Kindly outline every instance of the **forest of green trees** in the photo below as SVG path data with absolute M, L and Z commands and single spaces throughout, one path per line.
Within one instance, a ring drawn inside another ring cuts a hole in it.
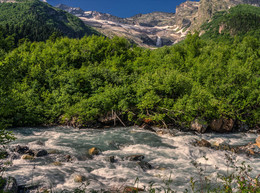
M 145 120 L 151 120 L 155 124 L 165 124 L 188 125 L 196 118 L 201 118 L 209 122 L 217 117 L 230 118 L 244 122 L 251 126 L 260 125 L 260 36 L 249 31 L 240 36 L 230 36 L 228 41 L 223 41 L 223 37 L 216 41 L 212 41 L 206 38 L 199 37 L 198 33 L 188 35 L 185 41 L 170 47 L 165 47 L 155 50 L 144 49 L 131 44 L 125 39 L 117 37 L 111 39 L 100 36 L 86 36 L 80 39 L 71 39 L 67 37 L 61 37 L 51 36 L 48 40 L 40 42 L 24 40 L 17 45 L 15 35 L 6 34 L 3 26 L 0 35 L 0 116 L 1 122 L 12 126 L 25 126 L 59 124 L 72 124 L 76 126 L 89 126 L 108 115 L 113 111 L 124 121 L 132 124 L 141 122 Z
M 4 31 L 5 34 L 11 35 L 16 39 L 16 44 L 23 41 L 28 38 L 31 41 L 46 41 L 53 33 L 56 36 L 66 36 L 72 38 L 80 38 L 86 35 L 93 35 L 91 34 L 99 35 L 99 33 L 90 27 L 86 26 L 79 18 L 59 9 L 53 7 L 49 5 L 38 0 L 25 1 L 22 3 L 0 3 L 0 21 L 1 31 Z

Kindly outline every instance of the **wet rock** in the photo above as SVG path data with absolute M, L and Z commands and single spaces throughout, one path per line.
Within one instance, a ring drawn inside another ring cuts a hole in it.
M 200 139 L 202 140 L 197 140 L 194 144 L 195 146 L 204 147 L 211 147 L 211 143 L 204 139 Z
M 145 171 L 153 168 L 152 167 L 148 162 L 145 161 L 141 161 L 136 163 Z
M 75 175 L 74 178 L 74 182 L 81 183 L 84 181 L 86 181 L 86 178 L 84 176 L 80 175 Z
M 147 130 L 152 132 L 156 132 L 150 125 L 146 124 L 145 123 L 142 127 L 142 129 Z
M 231 149 L 231 146 L 225 143 L 221 143 L 220 145 L 219 143 L 219 150 L 230 151 L 231 151 L 232 147 Z
M 250 155 L 255 155 L 255 153 L 253 149 L 249 149 L 248 152 Z
M 167 129 L 159 129 L 161 130 L 157 130 L 156 133 L 157 135 L 162 136 L 164 135 L 175 136 L 175 134 L 173 130 Z
M 116 162 L 115 157 L 116 156 L 110 156 L 106 158 L 107 161 L 111 163 L 115 163 Z
M 35 152 L 34 151 L 29 149 L 30 150 L 28 150 L 24 153 L 32 156 L 35 156 Z
M 19 159 L 20 157 L 18 153 L 14 152 L 15 153 L 11 153 L 10 158 L 12 160 Z
M 200 133 L 205 133 L 206 129 L 207 131 L 208 126 L 207 122 L 204 120 L 195 119 L 191 124 L 191 129 Z
M 57 161 L 56 161 L 52 163 L 54 166 L 62 166 L 62 163 Z
M 212 121 L 210 125 L 211 130 L 215 131 L 216 132 L 231 132 L 233 130 L 234 124 L 234 120 L 230 119 L 226 119 L 220 118 L 222 119 L 214 120 Z
M 256 153 L 260 154 L 260 147 L 256 146 L 254 148 L 254 152 L 256 152 Z
M 72 159 L 71 155 L 65 155 L 66 162 L 68 162 L 72 161 Z
M 7 177 L 9 178 L 4 180 L 6 181 L 4 188 L 3 187 L 3 192 L 10 193 L 17 193 L 18 191 L 18 185 L 16 179 L 12 177 Z
M 133 187 L 127 186 L 126 188 L 125 186 L 123 193 L 136 193 L 142 191 L 144 191 L 144 189 L 140 188 Z
M 256 144 L 260 149 L 260 137 L 259 135 L 256 139 Z
M 37 185 L 19 185 L 18 188 L 18 193 L 39 193 L 39 186 Z
M 48 154 L 58 154 L 60 152 L 57 150 L 48 150 L 48 152 L 47 150 Z
M 29 147 L 27 146 L 23 146 L 17 145 L 14 150 L 14 151 L 19 153 L 20 154 L 25 154 L 25 152 L 29 150 Z
M 20 158 L 26 160 L 30 160 L 34 159 L 34 157 L 30 155 L 26 154 L 25 154 Z
M 37 157 L 40 157 L 48 155 L 48 152 L 46 150 L 42 149 L 43 150 L 38 150 L 34 151 L 34 155 Z
M 127 156 L 126 159 L 132 161 L 141 161 L 145 158 L 144 157 L 143 155 L 130 155 L 132 156 Z
M 97 155 L 99 155 L 101 152 L 101 150 L 95 147 L 91 147 L 93 148 L 89 149 L 88 154 L 92 156 Z

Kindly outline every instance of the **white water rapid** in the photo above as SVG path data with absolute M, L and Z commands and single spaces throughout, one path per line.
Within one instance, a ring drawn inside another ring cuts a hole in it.
M 53 153 L 46 156 L 36 158 L 33 160 L 24 160 L 19 157 L 12 160 L 12 166 L 6 168 L 5 176 L 12 176 L 16 178 L 19 185 L 29 185 L 36 184 L 56 192 L 66 189 L 71 190 L 80 186 L 82 184 L 74 182 L 75 175 L 81 175 L 85 177 L 88 183 L 85 185 L 86 193 L 91 190 L 112 189 L 118 189 L 124 186 L 137 186 L 134 181 L 138 180 L 138 187 L 147 187 L 153 182 L 153 187 L 158 188 L 158 192 L 162 191 L 166 185 L 163 181 L 170 179 L 173 180 L 169 187 L 178 192 L 182 192 L 186 189 L 190 190 L 190 177 L 198 178 L 198 171 L 194 166 L 193 162 L 202 163 L 205 168 L 207 173 L 210 178 L 215 179 L 218 173 L 222 173 L 227 171 L 227 167 L 225 157 L 225 153 L 232 154 L 226 151 L 219 151 L 203 147 L 195 147 L 191 144 L 194 140 L 203 138 L 212 143 L 217 142 L 224 142 L 230 145 L 237 145 L 246 144 L 254 141 L 257 136 L 256 134 L 235 133 L 231 134 L 203 134 L 202 136 L 175 131 L 175 136 L 165 136 L 161 137 L 151 132 L 142 130 L 136 127 L 107 129 L 103 130 L 96 130 L 92 129 L 80 130 L 69 128 L 54 127 L 52 128 L 26 128 L 12 129 L 17 139 L 10 146 L 22 145 L 26 145 L 31 149 L 43 149 Z M 243 154 L 238 155 L 232 155 L 238 164 L 244 161 L 253 168 L 252 175 L 255 176 L 260 173 L 260 157 L 249 157 Z M 152 165 L 153 169 L 144 171 L 136 162 L 123 159 L 124 157 L 138 154 L 144 155 L 144 160 Z M 90 147 L 96 147 L 102 149 L 102 154 L 89 159 L 86 155 Z M 110 156 L 115 156 L 116 162 L 111 164 L 107 159 Z M 71 155 L 72 159 L 67 162 L 63 159 L 65 155 Z M 52 164 L 59 161 L 60 165 Z

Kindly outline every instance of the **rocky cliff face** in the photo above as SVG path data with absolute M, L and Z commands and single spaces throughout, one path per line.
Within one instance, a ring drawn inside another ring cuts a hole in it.
M 201 0 L 199 4 L 198 11 L 198 12 L 195 18 L 194 17 L 194 21 L 192 24 L 191 29 L 194 30 L 194 29 L 198 30 L 202 24 L 210 20 L 214 14 L 216 12 L 230 9 L 230 8 L 240 4 L 247 4 L 260 7 L 260 1 L 258 0 Z
M 82 9 L 69 7 L 65 5 L 58 5 L 57 7 L 73 14 L 77 16 L 87 24 L 93 27 L 102 33 L 109 37 L 116 36 L 123 36 L 143 47 L 158 47 L 166 45 L 171 45 L 184 39 L 186 35 L 189 31 L 199 30 L 201 25 L 206 22 L 210 21 L 215 12 L 229 9 L 230 8 L 239 4 L 249 4 L 255 6 L 260 6 L 260 0 L 202 0 L 199 2 L 191 1 L 187 1 L 177 6 L 175 15 L 174 13 L 155 12 L 147 14 L 139 14 L 129 18 L 120 18 L 109 14 L 92 11 L 83 11 Z

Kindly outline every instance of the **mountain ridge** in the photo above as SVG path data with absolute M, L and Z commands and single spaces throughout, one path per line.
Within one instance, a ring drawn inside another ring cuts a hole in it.
M 212 17 L 216 12 L 230 9 L 230 8 L 240 4 L 247 4 L 259 7 L 260 3 L 258 0 L 201 0 L 200 2 L 194 1 L 187 1 L 176 7 L 175 13 L 158 12 L 154 12 L 146 14 L 140 14 L 127 18 L 121 18 L 110 14 L 93 11 L 84 11 L 79 8 L 74 8 L 67 6 L 66 10 L 64 8 L 64 6 L 58 5 L 57 7 L 69 12 L 79 17 L 84 23 L 93 27 L 100 32 L 109 37 L 116 36 L 123 36 L 141 46 L 153 48 L 158 47 L 158 41 L 162 41 L 161 46 L 174 44 L 184 39 L 189 32 L 200 31 L 200 27 L 206 22 L 210 22 Z

